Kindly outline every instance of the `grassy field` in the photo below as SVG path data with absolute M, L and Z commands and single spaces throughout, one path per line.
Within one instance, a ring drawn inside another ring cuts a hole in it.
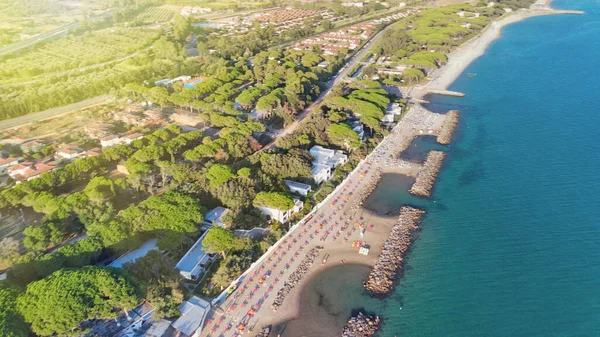
M 179 6 L 171 6 L 167 5 L 165 6 L 155 7 L 151 7 L 145 10 L 136 17 L 134 21 L 143 22 L 141 23 L 148 24 L 166 22 L 171 21 L 176 13 Z

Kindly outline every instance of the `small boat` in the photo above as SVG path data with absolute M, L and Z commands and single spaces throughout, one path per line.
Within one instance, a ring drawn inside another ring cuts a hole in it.
M 474 77 L 478 75 L 475 73 L 467 73 L 467 75 L 469 78 L 473 78 Z

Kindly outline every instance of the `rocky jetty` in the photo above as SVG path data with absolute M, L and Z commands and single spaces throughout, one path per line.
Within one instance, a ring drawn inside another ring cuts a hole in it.
M 378 316 L 374 316 L 366 315 L 361 312 L 359 312 L 356 316 L 352 316 L 348 322 L 343 328 L 342 337 L 370 337 L 374 335 L 380 326 L 381 320 Z
M 439 171 L 442 165 L 443 160 L 447 154 L 441 151 L 430 151 L 427 156 L 426 160 L 416 178 L 416 180 L 409 191 L 411 194 L 419 196 L 428 197 L 431 195 L 431 192 Z
M 443 125 L 437 138 L 437 142 L 445 145 L 450 144 L 454 131 L 458 124 L 459 120 L 459 114 L 460 114 L 458 110 L 450 110 L 446 115 L 446 119 Z
M 418 225 L 425 211 L 407 206 L 400 208 L 400 214 L 397 222 L 393 227 L 389 237 L 385 242 L 378 260 L 369 275 L 367 281 L 365 281 L 364 286 L 371 295 L 380 298 L 385 297 L 393 290 L 396 277 L 398 272 L 402 267 L 403 257 L 409 248 L 412 241 L 412 233 L 418 229 Z
M 316 246 L 318 247 L 313 248 L 307 253 L 305 257 L 294 272 L 289 276 L 288 280 L 284 283 L 283 287 L 279 290 L 271 307 L 273 311 L 277 311 L 281 306 L 283 302 L 287 296 L 296 285 L 298 285 L 308 270 L 315 260 L 320 254 L 323 249 L 324 248 L 320 246 Z

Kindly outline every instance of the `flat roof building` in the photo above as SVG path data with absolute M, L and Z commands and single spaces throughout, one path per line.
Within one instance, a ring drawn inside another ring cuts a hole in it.
M 205 231 L 201 236 L 194 244 L 190 249 L 181 259 L 177 264 L 176 267 L 180 272 L 180 275 L 186 279 L 191 280 L 195 280 L 204 272 L 206 267 L 212 262 L 213 256 L 203 250 L 202 241 L 208 232 L 209 231 Z
M 226 208 L 222 207 L 219 206 L 207 212 L 204 218 L 203 224 L 209 227 L 209 228 L 216 224 L 218 226 L 224 228 L 228 227 L 227 226 L 223 221 L 222 217 L 228 214 L 229 214 L 230 210 Z
M 205 320 L 210 309 L 210 303 L 196 296 L 195 296 L 180 304 L 179 309 L 182 315 L 174 322 L 170 325 L 184 336 L 193 337 L 199 336 Z
M 289 180 L 284 180 L 285 185 L 290 189 L 290 192 L 298 194 L 303 196 L 307 196 L 307 194 L 311 192 L 311 187 L 310 185 L 297 182 Z

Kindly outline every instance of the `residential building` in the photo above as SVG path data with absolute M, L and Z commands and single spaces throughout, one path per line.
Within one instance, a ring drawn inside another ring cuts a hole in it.
M 276 220 L 282 223 L 287 223 L 293 214 L 299 212 L 303 209 L 303 202 L 298 199 L 294 199 L 294 206 L 287 210 L 281 210 L 265 206 L 258 207 L 262 214 L 269 217 L 274 220 Z
M 194 114 L 187 111 L 179 111 L 169 116 L 169 118 L 173 123 L 181 125 L 189 126 L 195 128 L 199 127 L 204 126 L 204 123 L 199 119 L 197 114 Z
M 19 164 L 7 167 L 6 170 L 10 177 L 18 182 L 27 181 L 31 180 L 37 177 L 43 173 L 48 172 L 56 168 L 56 161 L 38 162 L 29 161 L 27 162 L 19 163 Z
M 207 212 L 204 218 L 203 225 L 207 226 L 209 228 L 215 225 L 220 226 L 218 227 L 226 228 L 227 226 L 223 221 L 222 217 L 230 213 L 230 210 L 226 208 L 222 207 L 219 206 Z
M 200 336 L 201 331 L 207 316 L 210 309 L 210 303 L 196 296 L 195 296 L 180 304 L 179 309 L 182 315 L 174 322 L 170 325 L 178 332 L 177 336 L 194 337 Z
M 117 145 L 121 143 L 121 139 L 119 135 L 111 134 L 112 135 L 107 135 L 101 138 L 100 141 L 101 145 L 103 148 L 110 147 Z
M 314 145 L 309 151 L 311 156 L 316 157 L 312 164 L 319 164 L 326 165 L 333 168 L 343 165 L 347 162 L 348 158 L 346 154 L 343 151 L 337 150 L 328 149 L 318 145 Z
M 6 169 L 9 167 L 17 165 L 19 163 L 19 159 L 18 158 L 14 158 L 10 157 L 8 158 L 0 158 L 0 174 L 6 173 Z
M 196 280 L 201 275 L 214 259 L 213 255 L 208 253 L 203 250 L 202 241 L 208 232 L 207 230 L 201 236 L 175 266 L 180 271 L 180 275 L 186 279 L 191 280 Z
M 359 121 L 354 121 L 351 126 L 354 132 L 356 132 L 359 136 L 362 141 L 364 138 L 365 133 L 364 131 L 364 127 L 363 123 Z
M 157 245 L 157 239 L 152 239 L 145 242 L 136 249 L 128 252 L 124 254 L 112 262 L 109 266 L 117 268 L 122 268 L 125 263 L 134 262 L 138 259 L 145 256 L 152 250 L 158 250 Z
M 98 149 L 84 150 L 80 148 L 75 144 L 61 144 L 56 148 L 55 159 L 57 161 L 72 161 L 79 158 L 98 155 L 101 151 Z
M 397 103 L 392 103 L 388 110 L 389 110 L 389 112 L 395 115 L 401 115 L 402 113 L 402 107 Z
M 386 113 L 381 120 L 382 123 L 393 123 L 394 121 L 394 117 L 395 115 L 390 113 Z
M 121 137 L 121 143 L 128 144 L 130 144 L 135 140 L 143 138 L 143 134 L 139 133 L 131 133 L 133 134 L 128 134 Z
M 139 337 L 164 337 L 168 335 L 168 332 L 171 328 L 171 321 L 163 319 L 153 320 L 146 324 L 149 326 L 144 330 L 146 331 Z
M 328 181 L 331 177 L 331 167 L 330 167 L 326 165 L 317 164 L 313 164 L 312 169 L 312 176 L 316 184 L 320 185 L 321 184 L 326 181 Z
M 292 193 L 301 195 L 302 196 L 307 196 L 311 191 L 311 187 L 310 185 L 297 182 L 289 180 L 284 180 L 285 185 L 289 188 Z

